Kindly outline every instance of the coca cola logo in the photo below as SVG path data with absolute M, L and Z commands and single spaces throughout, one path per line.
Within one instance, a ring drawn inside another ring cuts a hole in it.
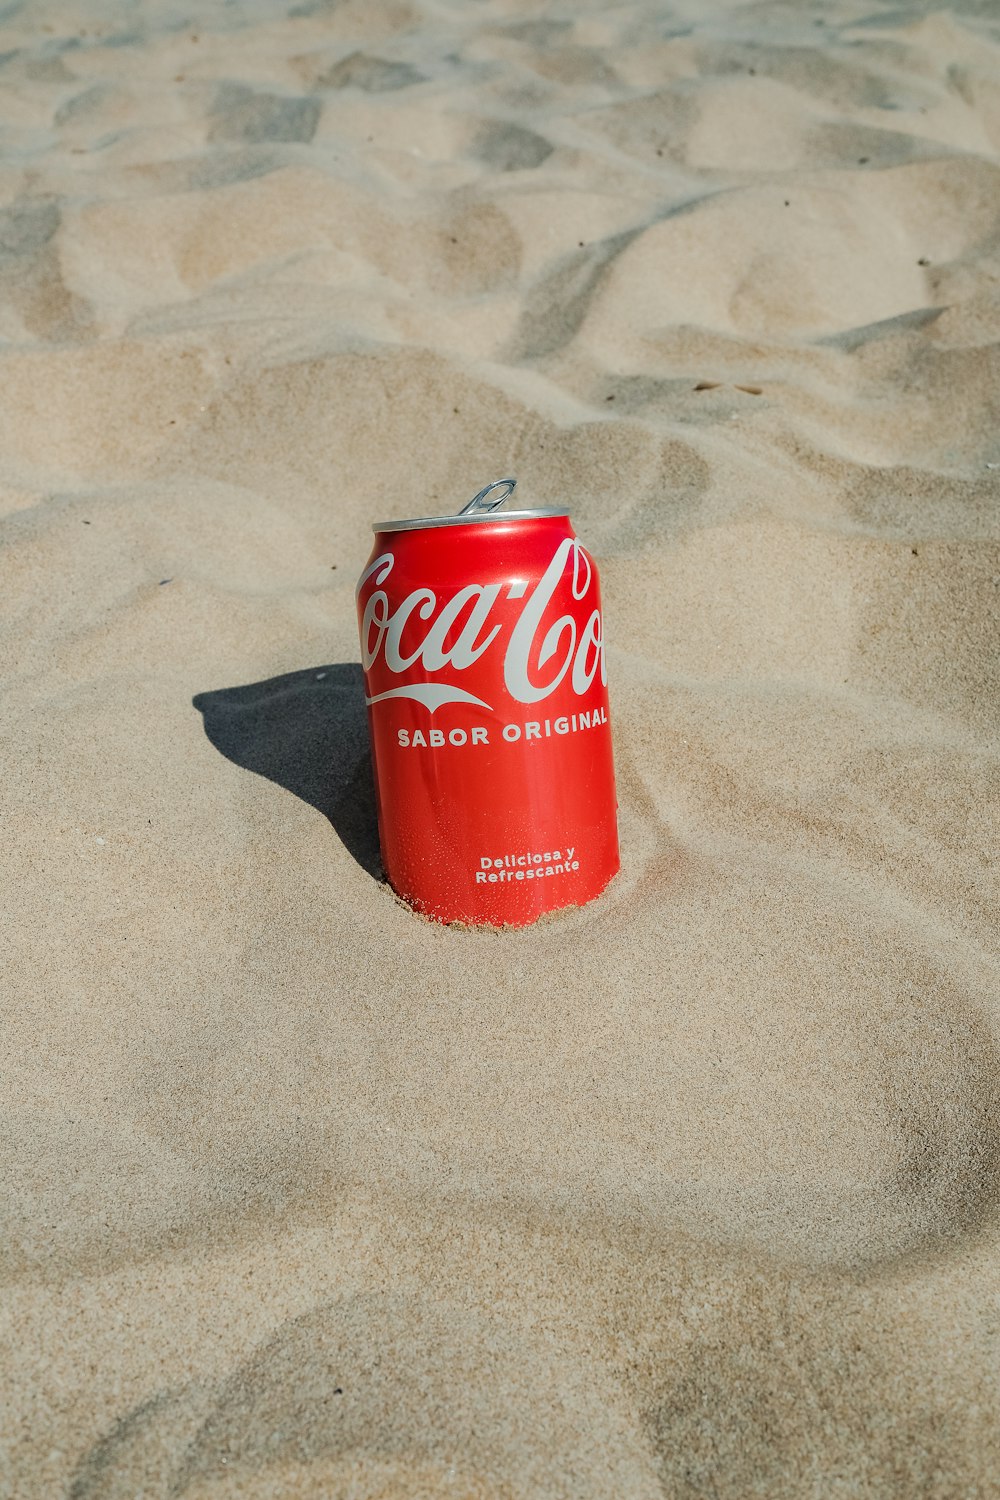
M 506 691 L 516 701 L 526 705 L 546 700 L 567 678 L 575 695 L 585 695 L 599 673 L 602 685 L 607 681 L 601 611 L 595 606 L 581 629 L 572 613 L 563 613 L 549 623 L 555 596 L 567 583 L 574 601 L 584 601 L 594 585 L 593 568 L 576 538 L 561 540 L 542 576 L 529 593 L 527 583 L 467 585 L 441 605 L 432 588 L 416 588 L 392 609 L 384 585 L 396 562 L 392 552 L 381 553 L 364 572 L 358 586 L 358 596 L 372 579 L 376 586 L 366 600 L 361 619 L 362 663 L 367 674 L 380 660 L 391 674 L 420 676 L 367 698 L 369 705 L 395 698 L 408 698 L 425 705 L 432 713 L 446 703 L 468 703 L 491 709 L 484 700 L 450 682 L 433 680 L 432 674 L 448 669 L 466 671 L 493 649 L 504 651 L 503 676 Z M 515 622 L 503 642 L 505 624 L 495 620 L 496 605 L 503 594 L 509 600 L 525 598 Z

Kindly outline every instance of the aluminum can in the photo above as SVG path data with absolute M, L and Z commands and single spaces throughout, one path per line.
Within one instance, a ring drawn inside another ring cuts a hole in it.
M 382 856 L 389 884 L 415 910 L 445 923 L 522 927 L 559 908 L 581 905 L 600 895 L 620 867 L 602 609 L 596 563 L 577 539 L 565 510 L 496 510 L 495 492 L 515 482 L 498 480 L 458 515 L 376 524 L 374 549 L 357 587 L 358 614 Z

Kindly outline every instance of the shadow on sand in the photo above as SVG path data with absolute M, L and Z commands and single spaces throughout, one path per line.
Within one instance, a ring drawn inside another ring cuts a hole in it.
M 196 694 L 192 704 L 202 714 L 207 738 L 225 758 L 284 787 L 327 817 L 351 855 L 373 878 L 382 879 L 362 674 L 358 663 L 337 663 L 286 674 L 260 682 Z

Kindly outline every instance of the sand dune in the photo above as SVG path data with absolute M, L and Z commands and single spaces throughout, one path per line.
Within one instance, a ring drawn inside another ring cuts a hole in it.
M 5 14 L 0 232 L 0 477 L 5 865 L 3 1354 L 0 1492 L 13 1497 L 409 1497 L 987 1497 L 1000 1487 L 998 889 L 1000 30 L 994 6 L 637 3 L 616 9 L 393 0 L 215 6 L 73 7 L 47 0 Z M 517 934 L 452 931 L 414 918 L 380 880 L 352 598 L 374 519 L 457 509 L 483 482 L 511 472 L 527 504 L 567 503 L 604 576 L 624 872 L 594 905 Z

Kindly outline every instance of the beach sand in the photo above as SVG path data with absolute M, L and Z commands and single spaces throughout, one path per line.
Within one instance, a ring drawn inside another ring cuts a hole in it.
M 20 1500 L 279 1500 L 957 1497 L 1000 1493 L 1000 1018 L 996 959 L 1000 629 L 1000 15 L 988 0 L 945 11 L 920 2 L 529 4 L 522 0 L 311 0 L 299 5 L 78 5 L 45 0 L 4 10 L 0 342 L 3 847 L 1 1494 Z M 374 519 L 449 511 L 507 472 L 523 505 L 565 504 L 603 571 L 624 871 L 597 903 L 520 933 L 452 931 L 412 915 L 379 878 L 353 600 Z

